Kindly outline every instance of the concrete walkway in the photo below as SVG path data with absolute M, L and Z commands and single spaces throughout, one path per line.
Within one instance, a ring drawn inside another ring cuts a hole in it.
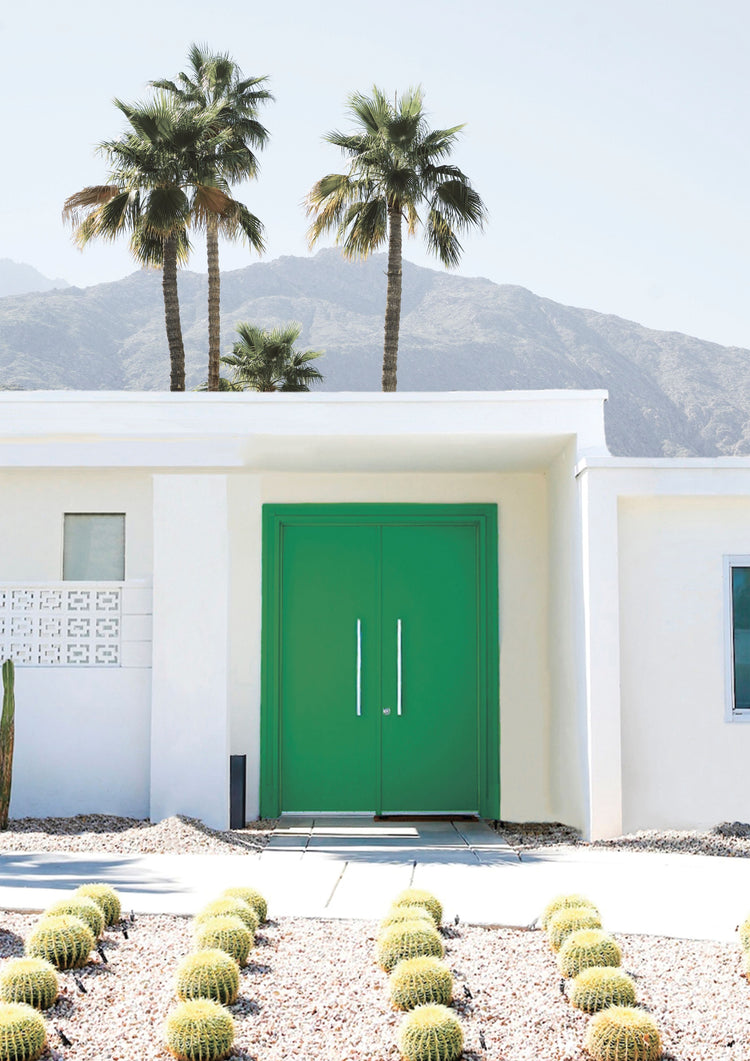
M 251 883 L 267 895 L 271 916 L 380 918 L 397 892 L 411 885 L 427 887 L 443 900 L 446 921 L 457 916 L 466 923 L 526 927 L 552 896 L 562 892 L 582 891 L 598 905 L 608 930 L 736 942 L 735 926 L 750 914 L 750 859 L 626 852 L 586 848 L 524 850 L 521 857 L 483 822 L 382 822 L 350 817 L 305 818 L 286 816 L 261 854 L 116 856 L 72 854 L 7 854 L 0 856 L 0 909 L 38 911 L 81 883 L 93 880 L 110 882 L 122 895 L 125 907 L 140 913 L 192 914 L 230 884 Z

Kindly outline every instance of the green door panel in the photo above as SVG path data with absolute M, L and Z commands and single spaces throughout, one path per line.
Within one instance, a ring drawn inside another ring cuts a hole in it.
M 265 817 L 285 812 L 478 813 L 499 818 L 499 722 L 497 676 L 497 529 L 495 505 L 280 505 L 264 507 L 261 812 Z
M 281 576 L 281 658 L 280 662 L 281 732 L 280 758 L 282 807 L 286 811 L 376 811 L 378 795 L 378 628 L 379 528 L 368 526 L 289 526 L 284 528 Z M 357 624 L 360 620 L 361 654 L 359 715 L 357 691 Z
M 433 523 L 382 527 L 383 706 L 390 712 L 381 716 L 382 767 L 381 812 L 475 812 L 479 810 L 478 741 L 478 613 L 476 528 L 471 525 Z M 399 656 L 401 676 L 399 704 Z

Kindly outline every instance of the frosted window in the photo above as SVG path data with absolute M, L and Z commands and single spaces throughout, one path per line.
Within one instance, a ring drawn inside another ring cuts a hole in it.
M 736 710 L 750 710 L 750 567 L 733 567 L 731 571 L 732 581 L 733 654 L 734 666 L 734 706 Z
M 125 576 L 125 514 L 64 514 L 63 580 L 123 581 Z

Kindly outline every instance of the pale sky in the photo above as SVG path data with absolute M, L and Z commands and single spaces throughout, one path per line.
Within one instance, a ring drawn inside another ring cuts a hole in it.
M 750 347 L 750 62 L 750 4 L 745 0 L 493 0 L 382 0 L 376 5 L 337 0 L 224 1 L 213 6 L 202 0 L 138 0 L 108 7 L 85 0 L 6 3 L 1 14 L 3 160 L 0 169 L 0 255 L 31 264 L 46 274 L 82 286 L 123 277 L 135 269 L 125 244 L 76 250 L 59 218 L 64 197 L 86 185 L 105 182 L 106 164 L 93 152 L 97 142 L 117 136 L 124 124 L 111 99 L 143 99 L 150 79 L 174 76 L 184 66 L 191 41 L 229 52 L 247 75 L 268 74 L 275 100 L 261 116 L 271 133 L 258 180 L 235 192 L 267 225 L 268 258 L 308 254 L 303 198 L 318 177 L 342 169 L 340 152 L 321 141 L 325 131 L 344 127 L 347 94 L 379 86 L 389 93 L 421 82 L 431 123 L 437 127 L 468 123 L 453 160 L 468 174 L 490 210 L 488 229 L 467 239 L 459 274 L 525 286 L 541 296 L 720 342 Z M 258 259 L 241 245 L 222 247 L 222 269 L 238 268 Z M 439 269 L 415 239 L 405 244 L 405 258 Z M 190 268 L 205 271 L 203 249 L 197 246 Z

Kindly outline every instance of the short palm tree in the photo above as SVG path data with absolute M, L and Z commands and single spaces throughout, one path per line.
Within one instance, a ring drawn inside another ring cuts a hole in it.
M 310 363 L 323 355 L 321 351 L 301 351 L 293 348 L 301 330 L 301 324 L 291 323 L 272 330 L 266 330 L 248 323 L 237 323 L 236 329 L 240 337 L 233 345 L 233 354 L 221 357 L 221 363 L 234 369 L 230 380 L 221 380 L 218 389 L 227 390 L 252 390 L 262 392 L 307 392 L 311 385 L 322 381 L 323 375 Z
M 187 260 L 190 248 L 188 230 L 196 219 L 218 211 L 229 213 L 239 208 L 203 162 L 227 140 L 227 134 L 215 131 L 217 107 L 196 115 L 187 114 L 163 94 L 146 103 L 135 105 L 114 101 L 131 126 L 120 139 L 102 142 L 97 150 L 110 162 L 109 184 L 87 187 L 66 199 L 62 218 L 73 225 L 75 242 L 82 247 L 95 238 L 112 240 L 128 234 L 131 252 L 139 264 L 161 268 L 167 338 L 170 357 L 170 390 L 185 390 L 185 363 L 177 285 L 177 266 Z
M 228 134 L 227 139 L 217 146 L 212 159 L 206 160 L 213 166 L 216 179 L 227 184 L 255 177 L 259 167 L 254 151 L 265 146 L 269 131 L 256 119 L 259 105 L 274 98 L 264 86 L 268 77 L 245 78 L 237 64 L 226 54 L 211 54 L 207 48 L 193 44 L 189 52 L 189 73 L 181 72 L 174 81 L 162 80 L 151 82 L 152 86 L 165 90 L 188 112 L 203 112 L 212 107 L 219 107 L 216 119 L 217 129 Z M 207 213 L 204 219 L 207 242 L 208 291 L 208 391 L 219 390 L 220 316 L 219 233 L 230 239 L 245 238 L 250 246 L 259 252 L 264 250 L 263 225 L 245 206 L 238 209 Z
M 380 88 L 374 87 L 370 97 L 355 93 L 348 97 L 348 110 L 357 127 L 353 133 L 329 132 L 324 139 L 340 148 L 349 161 L 347 173 L 329 174 L 316 183 L 307 198 L 308 215 L 315 217 L 307 235 L 311 246 L 326 232 L 333 230 L 347 258 L 365 257 L 388 242 L 387 285 L 382 382 L 383 391 L 396 391 L 402 279 L 402 224 L 405 220 L 409 236 L 422 224 L 428 249 L 447 267 L 457 266 L 463 248 L 457 236 L 473 227 L 482 228 L 486 218 L 485 206 L 465 174 L 457 167 L 443 162 L 451 153 L 463 125 L 437 130 L 429 129 L 423 109 L 422 88 L 410 89 L 390 102 Z

